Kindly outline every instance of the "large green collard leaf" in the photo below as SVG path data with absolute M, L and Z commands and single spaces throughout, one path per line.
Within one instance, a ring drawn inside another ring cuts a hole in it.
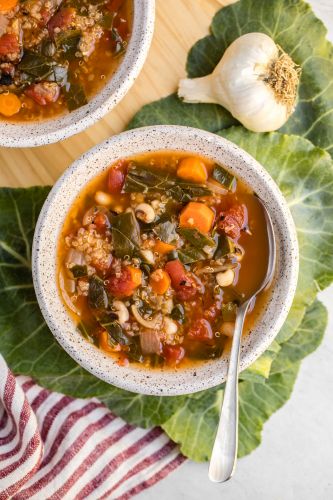
M 283 343 L 281 349 L 272 364 L 269 377 L 266 384 L 250 384 L 246 382 L 240 384 L 240 415 L 239 438 L 239 457 L 247 454 L 260 444 L 263 423 L 289 399 L 302 359 L 316 349 L 321 343 L 327 324 L 327 310 L 317 299 L 307 310 L 301 323 L 295 333 L 287 342 Z
M 233 118 L 229 112 L 220 106 L 215 104 L 188 104 L 181 101 L 176 94 L 172 94 L 166 97 L 142 107 L 140 111 L 135 115 L 126 128 L 131 129 L 144 126 L 166 124 L 178 125 L 202 128 L 211 132 L 216 132 L 222 129 L 238 124 L 237 120 Z
M 326 29 L 322 22 L 316 18 L 308 4 L 300 0 L 240 0 L 240 1 L 217 12 L 211 26 L 211 34 L 196 43 L 189 53 L 187 70 L 190 77 L 200 77 L 211 73 L 221 58 L 225 50 L 238 36 L 250 32 L 264 32 L 273 38 L 302 68 L 302 73 L 296 110 L 281 131 L 304 136 L 332 154 L 333 150 L 333 84 L 332 80 L 333 68 L 333 47 L 326 39 Z M 189 125 L 214 132 L 232 126 L 236 122 L 224 108 L 210 104 L 186 104 L 179 101 L 176 96 L 172 95 L 155 103 L 144 106 L 129 124 L 129 128 L 146 125 L 167 124 Z
M 274 340 L 262 355 L 258 358 L 245 370 L 240 373 L 239 378 L 241 380 L 246 380 L 252 382 L 261 383 L 265 383 L 269 376 L 271 372 L 271 368 L 272 364 L 275 359 L 281 348 L 280 344 L 275 340 Z

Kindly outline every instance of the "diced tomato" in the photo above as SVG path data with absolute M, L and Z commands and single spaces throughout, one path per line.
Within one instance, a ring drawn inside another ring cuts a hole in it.
M 127 173 L 128 161 L 120 160 L 117 164 L 110 168 L 108 176 L 108 190 L 111 194 L 115 194 L 120 193 L 124 185 L 125 179 Z
M 73 22 L 75 17 L 76 12 L 74 8 L 68 7 L 67 8 L 63 8 L 56 13 L 50 20 L 47 27 L 50 35 L 52 38 L 58 32 L 68 29 Z
M 57 83 L 51 82 L 40 82 L 42 83 L 33 84 L 28 87 L 25 91 L 26 95 L 31 98 L 40 105 L 44 106 L 55 102 L 58 100 L 60 93 L 60 88 Z
M 204 342 L 210 342 L 214 339 L 214 335 L 210 324 L 206 319 L 202 318 L 194 321 L 191 326 L 187 334 L 187 337 L 194 340 Z
M 112 263 L 113 258 L 111 253 L 108 258 L 108 260 L 103 259 L 101 260 L 93 259 L 92 262 L 93 267 L 97 270 L 98 274 L 103 278 L 109 275 L 110 270 Z
M 23 12 L 25 16 L 30 17 L 36 22 L 33 25 L 33 29 L 35 29 L 36 23 L 40 29 L 46 26 L 48 22 L 55 13 L 60 6 L 63 0 L 26 0 L 23 2 L 19 2 L 21 3 Z
M 6 56 L 9 60 L 13 60 L 20 57 L 19 56 L 21 51 L 18 37 L 13 33 L 6 33 L 0 37 L 0 57 L 2 57 Z
M 112 32 L 110 42 L 112 51 L 116 54 L 120 53 L 124 48 L 129 37 L 130 30 L 128 21 L 125 19 L 118 13 L 113 17 Z
M 112 12 L 117 12 L 121 7 L 124 2 L 124 0 L 109 0 L 106 6 L 107 9 Z
M 132 295 L 134 291 L 140 284 L 137 278 L 136 274 L 134 274 L 129 266 L 123 266 L 120 272 L 116 271 L 114 267 L 111 271 L 111 273 L 105 283 L 107 290 L 114 296 L 120 298 L 127 297 Z
M 105 283 L 107 289 L 110 293 L 116 297 L 123 297 L 130 296 L 134 290 L 134 287 L 131 279 L 131 275 L 129 270 L 124 266 L 121 271 L 117 272 L 113 269 L 110 275 Z
M 102 213 L 103 212 L 98 212 L 96 216 L 94 218 L 94 222 L 93 220 L 94 225 L 96 225 L 98 230 L 102 231 L 106 229 L 106 228 L 110 226 L 109 220 L 106 214 Z
M 116 16 L 116 18 L 114 22 L 114 28 L 116 28 L 120 37 L 124 42 L 127 38 L 129 33 L 129 26 L 127 20 L 124 19 L 119 16 Z
M 186 281 L 185 283 L 181 283 L 176 291 L 176 295 L 178 299 L 184 302 L 189 300 L 195 297 L 197 293 L 198 290 L 197 285 L 195 281 L 191 276 L 187 276 Z
M 185 350 L 182 346 L 178 345 L 165 345 L 163 349 L 163 356 L 168 364 L 172 366 L 174 366 L 180 363 L 180 361 L 184 358 L 185 354 Z
M 125 356 L 120 356 L 120 358 L 118 360 L 117 364 L 122 367 L 126 367 L 129 366 L 129 359 Z
M 186 271 L 182 263 L 177 259 L 169 261 L 168 261 L 165 266 L 165 270 L 167 271 L 170 276 L 172 282 L 172 286 L 174 287 L 178 287 L 180 283 L 184 280 L 186 280 Z
M 38 16 L 38 20 L 41 20 L 41 26 L 46 26 L 49 21 L 53 15 L 56 11 L 62 1 L 63 0 L 42 0 L 41 4 L 43 4 L 40 10 L 40 15 Z M 34 15 L 34 11 L 32 8 L 32 16 L 35 17 Z M 36 16 L 37 18 L 37 13 Z
M 222 302 L 221 300 L 217 300 L 207 309 L 205 309 L 204 314 L 204 316 L 206 319 L 211 321 L 216 319 L 216 317 L 220 314 L 222 307 Z
M 129 28 L 128 21 L 125 19 L 120 16 L 122 15 L 117 14 L 114 18 L 113 22 L 113 26 L 117 31 L 122 40 L 126 40 L 129 34 Z M 106 7 L 109 11 L 114 13 L 118 13 L 124 2 L 124 0 L 109 0 L 109 1 L 106 6 Z
M 191 299 L 196 295 L 198 290 L 196 281 L 194 279 L 189 273 L 187 273 L 183 265 L 180 261 L 176 259 L 166 263 L 165 268 L 166 272 L 170 275 L 172 285 L 176 292 L 177 297 L 182 301 L 186 301 Z
M 225 211 L 220 212 L 218 218 L 218 228 L 219 232 L 223 232 L 232 239 L 236 240 L 240 237 L 241 229 L 245 226 L 247 219 L 247 211 L 245 205 L 235 205 Z

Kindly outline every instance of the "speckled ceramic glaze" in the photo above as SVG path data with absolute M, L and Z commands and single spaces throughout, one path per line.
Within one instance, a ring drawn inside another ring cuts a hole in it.
M 80 132 L 96 122 L 112 109 L 125 96 L 137 77 L 145 61 L 150 45 L 154 29 L 155 11 L 155 0 L 133 0 L 134 7 L 133 26 L 131 37 L 124 57 L 118 68 L 109 81 L 97 95 L 90 100 L 88 104 L 76 110 L 58 118 L 37 122 L 8 123 L 0 120 L 0 146 L 11 147 L 31 147 L 44 145 L 60 141 Z
M 33 277 L 38 300 L 44 317 L 55 337 L 67 352 L 83 367 L 104 381 L 130 391 L 154 395 L 175 395 L 195 392 L 217 385 L 225 379 L 227 368 L 227 354 L 217 360 L 207 361 L 196 367 L 176 370 L 149 370 L 139 366 L 119 367 L 113 358 L 86 341 L 77 331 L 63 304 L 57 287 L 56 266 L 56 256 L 59 234 L 68 210 L 85 184 L 120 158 L 146 152 L 165 150 L 187 151 L 205 156 L 227 166 L 240 179 L 245 180 L 265 202 L 273 220 L 277 243 L 277 269 L 270 297 L 252 331 L 244 337 L 241 348 L 240 366 L 242 370 L 251 364 L 271 343 L 285 320 L 294 296 L 298 271 L 298 249 L 296 233 L 292 218 L 283 196 L 270 176 L 256 160 L 234 144 L 216 135 L 197 129 L 174 126 L 156 126 L 132 130 L 111 138 L 87 152 L 68 169 L 52 189 L 42 210 L 36 227 L 33 250 Z

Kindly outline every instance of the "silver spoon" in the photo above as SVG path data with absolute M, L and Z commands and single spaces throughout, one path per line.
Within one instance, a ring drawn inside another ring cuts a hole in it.
M 276 259 L 276 245 L 272 221 L 270 216 L 262 200 L 259 199 L 263 208 L 267 226 L 269 255 L 266 275 L 258 289 L 247 298 L 238 309 L 236 318 L 226 382 L 220 418 L 209 467 L 209 479 L 214 482 L 225 482 L 231 477 L 235 469 L 237 459 L 238 439 L 238 384 L 239 362 L 240 349 L 242 333 L 245 317 L 249 307 L 254 298 L 269 285 L 274 275 Z

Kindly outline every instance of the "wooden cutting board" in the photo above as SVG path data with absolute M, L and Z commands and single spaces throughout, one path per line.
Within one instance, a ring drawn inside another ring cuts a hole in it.
M 175 91 L 179 78 L 185 76 L 185 65 L 187 53 L 191 46 L 199 39 L 207 34 L 211 20 L 215 12 L 222 6 L 232 2 L 236 0 L 156 0 L 156 21 L 154 37 L 150 51 L 142 72 L 129 92 L 118 106 L 97 123 L 83 132 L 64 141 L 51 145 L 35 148 L 14 149 L 10 148 L 0 148 L 0 186 L 8 186 L 12 187 L 38 185 L 53 184 L 67 167 L 78 157 L 87 150 L 114 134 L 121 132 L 132 117 L 145 104 L 165 96 Z

